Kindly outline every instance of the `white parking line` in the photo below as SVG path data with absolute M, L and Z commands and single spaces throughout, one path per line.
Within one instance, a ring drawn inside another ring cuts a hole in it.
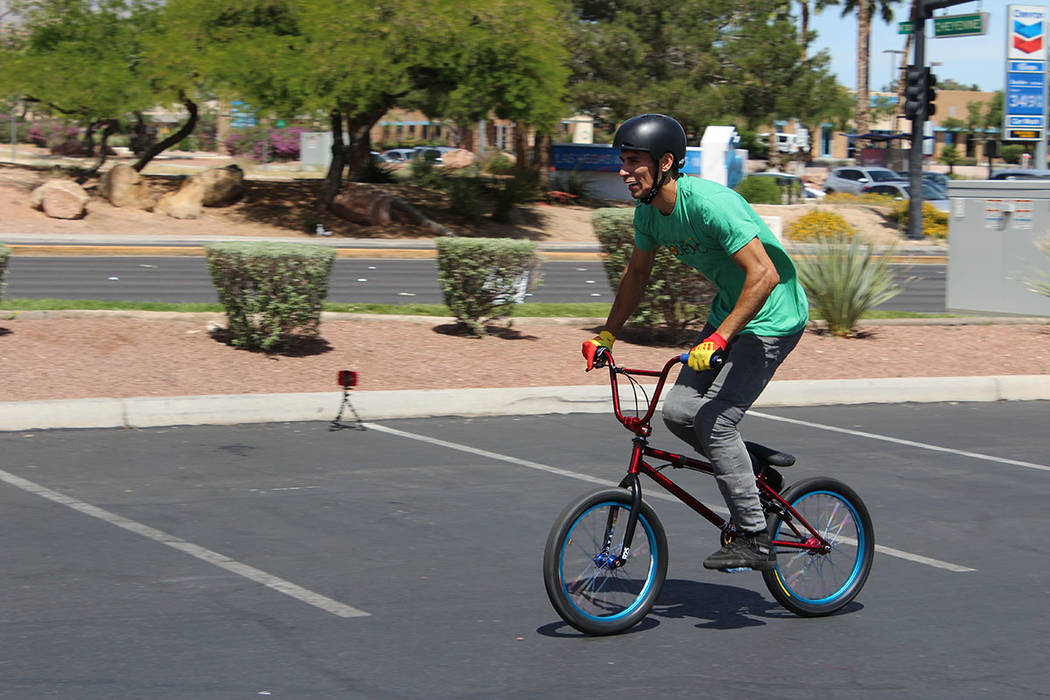
M 1034 463 L 961 450 L 871 433 L 821 424 L 754 411 L 749 411 L 748 415 L 755 416 L 777 421 L 834 432 L 841 433 L 928 450 L 942 452 L 975 459 L 989 461 L 1043 471 L 1050 471 L 1050 466 Z
M 164 532 L 123 517 L 4 471 L 0 470 L 0 480 L 23 490 L 165 545 L 265 586 L 329 613 L 343 618 L 370 616 L 367 612 L 354 608 L 256 568 Z
M 396 429 L 373 423 L 364 423 L 364 428 L 419 441 L 487 458 L 505 462 L 608 487 L 616 487 L 619 482 L 600 478 L 548 465 L 422 435 Z M 882 554 L 957 573 L 972 572 L 976 569 L 877 544 L 875 550 Z M 679 502 L 676 497 L 650 489 L 645 493 L 646 498 L 653 498 L 675 502 Z M 720 506 L 711 508 L 723 515 L 727 515 L 728 511 Z

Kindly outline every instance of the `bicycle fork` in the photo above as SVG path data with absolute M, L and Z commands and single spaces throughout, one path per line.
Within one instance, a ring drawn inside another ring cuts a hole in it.
M 641 490 L 638 475 L 638 467 L 646 441 L 642 436 L 634 439 L 634 443 L 629 471 L 619 485 L 620 488 L 629 488 L 631 492 L 631 505 L 619 553 L 614 556 L 610 550 L 614 543 L 614 530 L 619 517 L 619 508 L 611 508 L 607 518 L 605 537 L 602 550 L 595 558 L 595 563 L 601 568 L 621 568 L 630 556 L 630 547 L 636 530 L 641 504 Z

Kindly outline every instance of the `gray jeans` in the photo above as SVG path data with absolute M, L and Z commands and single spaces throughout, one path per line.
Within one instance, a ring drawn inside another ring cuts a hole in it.
M 725 363 L 721 369 L 697 372 L 684 365 L 675 384 L 665 398 L 662 411 L 664 422 L 672 432 L 710 460 L 715 470 L 717 484 L 737 526 L 748 531 L 757 531 L 766 527 L 749 455 L 737 427 L 746 412 L 768 384 L 778 367 L 797 344 L 802 335 L 801 331 L 791 336 L 777 337 L 742 334 L 735 337 L 729 345 Z M 698 343 L 716 330 L 709 323 L 701 332 Z

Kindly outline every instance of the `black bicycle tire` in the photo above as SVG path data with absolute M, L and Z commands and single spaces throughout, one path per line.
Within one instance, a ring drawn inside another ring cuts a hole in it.
M 614 502 L 629 510 L 631 506 L 631 491 L 623 489 L 607 489 L 582 496 L 565 508 L 555 521 L 548 536 L 543 559 L 543 576 L 546 590 L 552 606 L 564 621 L 581 632 L 591 635 L 607 635 L 620 633 L 634 626 L 644 619 L 658 598 L 666 578 L 668 549 L 665 531 L 655 511 L 643 499 L 635 537 L 647 536 L 647 529 L 655 542 L 656 566 L 650 566 L 651 578 L 647 581 L 646 592 L 640 603 L 635 603 L 631 613 L 608 620 L 596 619 L 579 611 L 569 598 L 562 579 L 560 562 L 566 539 L 581 516 L 602 503 Z
M 863 546 L 858 548 L 859 567 L 843 589 L 838 590 L 832 599 L 822 603 L 814 603 L 794 593 L 791 585 L 785 583 L 781 575 L 779 561 L 777 568 L 763 573 L 764 582 L 776 601 L 790 611 L 802 617 L 816 617 L 829 615 L 839 611 L 857 596 L 865 584 L 873 564 L 875 544 L 874 528 L 869 512 L 863 502 L 853 489 L 838 480 L 827 477 L 815 477 L 798 482 L 786 489 L 782 495 L 785 501 L 794 506 L 805 496 L 818 492 L 828 492 L 845 501 L 856 515 L 855 519 L 863 531 Z M 775 537 L 782 519 L 778 516 L 772 516 L 768 529 L 771 537 Z

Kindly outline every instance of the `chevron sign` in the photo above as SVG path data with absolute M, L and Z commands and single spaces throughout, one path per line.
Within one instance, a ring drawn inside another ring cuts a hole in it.
M 1027 25 L 1020 22 L 1015 21 L 1013 32 L 1013 47 L 1027 54 L 1033 53 L 1042 49 L 1043 45 L 1043 23 L 1039 22 Z
M 1009 5 L 1008 35 L 1008 59 L 1023 59 L 1046 60 L 1046 23 L 1047 7 Z

